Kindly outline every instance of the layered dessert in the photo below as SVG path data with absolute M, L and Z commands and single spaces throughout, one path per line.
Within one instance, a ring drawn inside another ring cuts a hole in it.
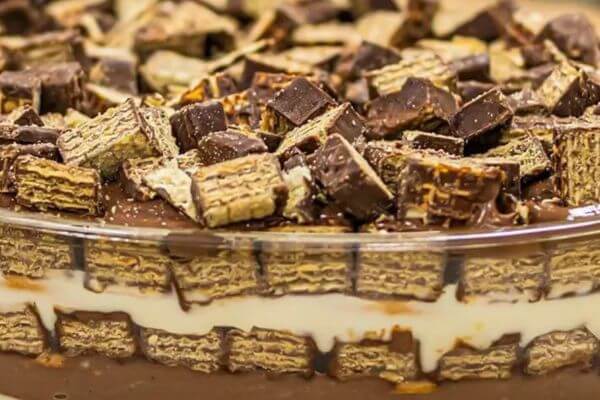
M 596 217 L 600 210 L 600 44 L 593 21 L 583 14 L 540 15 L 509 1 L 479 1 L 469 5 L 449 0 L 163 1 L 153 0 L 4 0 L 0 5 L 0 395 L 20 399 L 234 399 L 396 399 L 596 399 L 600 386 L 597 361 L 600 354 L 600 239 L 593 233 L 541 240 L 535 232 L 548 233 L 544 224 L 566 224 Z M 498 235 L 481 242 L 431 240 L 510 232 L 515 228 L 524 234 L 509 242 Z

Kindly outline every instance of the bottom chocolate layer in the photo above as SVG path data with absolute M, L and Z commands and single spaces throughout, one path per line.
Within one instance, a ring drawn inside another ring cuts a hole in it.
M 230 400 L 235 398 L 268 400 L 273 399 L 331 400 L 340 399 L 383 400 L 403 397 L 418 400 L 469 400 L 473 399 L 500 400 L 596 400 L 600 391 L 600 377 L 594 372 L 564 371 L 547 376 L 534 378 L 518 377 L 505 381 L 471 381 L 439 386 L 430 393 L 421 395 L 403 395 L 396 392 L 394 386 L 379 380 L 369 379 L 341 382 L 318 376 L 308 380 L 297 376 L 271 378 L 255 373 L 231 374 L 203 374 L 180 368 L 169 368 L 138 359 L 119 362 L 101 357 L 82 357 L 58 360 L 44 364 L 22 356 L 10 354 L 0 354 L 0 397 L 7 395 L 23 400 L 125 399 L 132 400 L 178 399 L 182 400 L 202 398 L 210 400 Z

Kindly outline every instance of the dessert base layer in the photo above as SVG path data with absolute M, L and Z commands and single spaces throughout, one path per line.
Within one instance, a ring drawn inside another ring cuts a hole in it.
M 110 399 L 147 400 L 177 399 L 184 400 L 201 398 L 212 400 L 230 400 L 235 398 L 269 400 L 273 399 L 332 400 L 338 399 L 383 400 L 391 399 L 432 400 L 469 400 L 473 399 L 500 400 L 596 400 L 600 391 L 600 379 L 595 372 L 585 373 L 568 370 L 542 377 L 533 378 L 517 376 L 508 381 L 472 381 L 438 386 L 430 393 L 419 395 L 405 395 L 395 392 L 394 386 L 380 380 L 370 379 L 341 382 L 319 376 L 309 379 L 293 376 L 270 378 L 260 374 L 201 374 L 180 368 L 169 368 L 138 359 L 133 359 L 121 363 L 101 357 L 85 357 L 66 359 L 60 368 L 50 368 L 26 357 L 10 354 L 0 354 L 0 394 L 11 396 L 22 400 L 77 399 L 98 400 Z

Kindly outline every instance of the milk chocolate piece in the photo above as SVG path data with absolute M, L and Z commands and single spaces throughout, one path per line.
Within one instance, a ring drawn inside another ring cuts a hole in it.
M 502 128 L 509 124 L 513 116 L 513 112 L 509 105 L 505 96 L 501 93 L 499 89 L 494 89 L 476 98 L 462 106 L 460 110 L 455 115 L 452 123 L 454 135 L 465 140 L 465 153 L 468 154 L 484 151 L 497 144 L 500 138 Z
M 273 155 L 268 154 L 246 156 L 199 169 L 192 177 L 192 189 L 194 202 L 203 221 L 208 227 L 213 228 L 233 223 L 262 218 L 272 215 L 285 204 L 287 196 L 287 188 L 281 174 L 279 163 Z
M 5 226 L 0 229 L 0 270 L 5 277 L 13 276 L 24 277 L 31 279 L 37 279 L 44 278 L 47 270 L 70 270 L 74 268 L 74 252 L 69 241 L 64 238 L 54 235 L 28 230 Z
M 15 163 L 14 169 L 17 194 L 16 199 L 17 203 L 27 207 L 43 211 L 54 209 L 98 216 L 101 212 L 100 191 L 101 182 L 99 174 L 93 169 L 64 165 L 53 161 L 27 155 L 18 158 Z
M 530 181 L 551 170 L 552 166 L 550 160 L 547 155 L 541 142 L 538 138 L 530 134 L 528 134 L 510 141 L 507 144 L 499 146 L 490 150 L 483 155 L 487 157 L 498 157 L 519 162 L 520 168 L 520 173 L 521 177 L 525 182 Z
M 142 293 L 169 292 L 171 288 L 171 281 L 170 268 L 172 261 L 167 255 L 161 253 L 159 249 L 150 245 L 121 243 L 117 245 L 107 241 L 85 241 L 85 285 L 87 289 L 99 293 L 103 292 L 107 289 L 114 290 L 121 288 L 126 290 L 132 288 L 138 289 Z
M 574 121 L 570 126 L 563 126 L 554 132 L 553 163 L 555 174 L 555 183 L 559 196 L 570 206 L 579 206 L 594 203 L 600 201 L 600 185 L 595 178 L 598 168 L 598 142 L 600 138 L 600 128 L 595 124 L 588 124 Z
M 142 202 L 151 200 L 156 197 L 156 193 L 146 185 L 143 183 L 143 176 L 161 166 L 160 158 L 135 158 L 124 162 L 120 170 L 119 179 L 123 189 L 127 195 L 136 200 Z
M 182 212 L 194 221 L 199 221 L 198 211 L 192 197 L 192 179 L 189 174 L 180 168 L 176 159 L 164 161 L 160 167 L 145 174 L 142 179 L 145 185 L 147 186 L 174 207 Z
M 296 126 L 300 126 L 309 120 L 324 112 L 329 108 L 335 106 L 335 100 L 322 90 L 305 78 L 296 78 L 288 85 L 276 94 L 274 98 L 267 105 L 287 119 Z
M 408 148 L 417 149 L 425 149 L 438 150 L 453 155 L 462 156 L 464 152 L 464 140 L 459 138 L 420 131 L 405 131 L 402 135 L 402 144 Z
M 547 298 L 555 299 L 570 295 L 580 295 L 590 293 L 596 290 L 600 287 L 600 268 L 595 261 L 600 252 L 600 247 L 597 240 L 585 240 L 573 243 L 566 242 L 552 246 L 549 250 L 548 273 L 547 271 L 548 289 Z
M 98 354 L 117 359 L 129 358 L 135 354 L 137 346 L 132 321 L 128 315 L 120 312 L 106 313 L 78 311 L 70 313 L 55 310 L 58 318 L 55 325 L 55 330 L 60 348 L 62 353 L 68 357 L 74 357 L 89 354 Z
M 364 74 L 373 90 L 380 96 L 392 93 L 401 90 L 408 78 L 421 78 L 428 79 L 435 85 L 439 87 L 444 87 L 453 86 L 456 78 L 455 72 L 437 55 L 430 51 L 419 51 L 412 54 L 408 55 L 396 64 L 387 65 L 380 69 L 369 71 Z
M 137 60 L 133 57 L 129 58 L 121 57 L 103 57 L 89 70 L 89 75 L 90 81 L 99 85 L 111 88 L 121 92 L 136 95 L 138 94 L 137 75 Z
M 83 58 L 82 36 L 75 30 L 65 30 L 63 31 L 51 31 L 31 36 L 24 38 L 20 37 L 6 40 L 2 44 L 8 51 L 14 68 L 20 69 L 24 69 L 55 64 L 65 62 L 75 61 Z
M 7 145 L 0 145 L 0 193 L 12 193 L 16 190 L 14 186 L 14 163 L 19 156 L 27 155 L 54 160 L 58 160 L 59 156 L 57 147 L 55 145 L 48 143 L 26 144 L 18 144 L 14 143 Z
M 444 380 L 456 381 L 470 379 L 510 379 L 519 361 L 519 347 L 518 343 L 504 343 L 502 344 L 495 344 L 486 349 L 480 350 L 474 349 L 467 346 L 461 346 L 443 355 L 439 362 L 439 379 Z
M 392 331 L 392 342 L 383 342 L 379 340 L 366 339 L 357 343 L 338 343 L 334 349 L 334 357 L 330 369 L 330 374 L 336 378 L 342 380 L 370 377 L 377 377 L 397 384 L 416 379 L 419 372 L 416 351 L 416 344 L 409 332 L 399 331 Z
M 548 110 L 552 113 L 560 117 L 581 116 L 590 102 L 588 89 L 586 85 L 586 77 L 583 72 L 566 62 L 562 62 L 555 67 L 553 71 L 543 82 L 541 86 L 537 89 L 537 93 Z
M 70 108 L 79 108 L 83 98 L 83 82 L 85 77 L 85 73 L 79 62 L 70 62 L 38 67 L 31 71 L 41 78 L 42 84 L 41 112 L 55 112 L 64 113 Z
M 559 16 L 548 22 L 537 36 L 535 41 L 542 42 L 545 40 L 550 40 L 563 52 L 570 58 L 595 66 L 597 66 L 600 59 L 600 42 L 594 26 L 585 15 L 578 13 L 572 13 Z
M 598 340 L 591 332 L 584 328 L 579 328 L 569 331 L 557 331 L 540 336 L 533 340 L 528 346 L 525 352 L 525 373 L 532 375 L 542 375 L 567 366 L 579 366 L 583 369 L 591 368 L 592 363 L 597 354 L 600 347 Z
M 201 104 L 192 104 L 181 109 L 171 116 L 171 123 L 180 148 L 184 151 L 187 151 L 196 148 L 199 140 L 211 132 L 222 131 L 226 129 L 227 123 L 225 119 L 225 113 L 222 105 L 217 102 L 210 102 Z
M 359 249 L 357 261 L 355 292 L 358 296 L 373 299 L 388 299 L 392 300 L 413 299 L 428 301 L 435 301 L 442 294 L 444 283 L 444 273 L 446 258 L 443 253 L 435 252 L 382 252 Z M 370 224 L 365 230 L 369 232 L 377 232 L 376 224 Z
M 43 127 L 44 123 L 38 114 L 35 109 L 28 105 L 24 105 L 14 109 L 7 115 L 2 119 L 2 123 L 13 125 L 28 126 L 34 125 Z
M 158 50 L 170 50 L 192 57 L 202 57 L 212 54 L 214 45 L 219 50 L 227 50 L 233 46 L 233 34 L 236 24 L 229 18 L 222 16 L 199 4 L 192 1 L 186 1 L 176 4 L 170 3 L 162 7 L 162 12 L 158 14 L 138 30 L 135 36 L 135 50 L 143 56 Z
M 205 165 L 210 165 L 230 160 L 252 154 L 264 153 L 268 151 L 267 147 L 261 139 L 250 137 L 234 130 L 230 129 L 226 131 L 214 132 L 209 134 L 198 141 L 198 149 L 201 162 Z
M 362 220 L 367 220 L 385 211 L 393 198 L 393 194 L 388 190 L 385 184 L 367 162 L 342 135 L 336 134 L 328 137 L 324 145 L 315 154 L 315 176 L 324 188 L 325 192 L 334 199 L 343 210 Z
M 492 167 L 486 167 L 471 161 L 463 160 L 451 160 L 438 157 L 422 155 L 415 155 L 410 158 L 400 177 L 398 189 L 398 219 L 420 220 L 426 224 L 442 220 L 448 222 L 465 220 L 471 217 L 478 208 L 490 201 L 494 200 L 499 193 L 504 177 L 500 169 Z
M 345 103 L 335 108 L 330 110 L 305 124 L 290 131 L 285 137 L 278 148 L 275 154 L 284 158 L 295 148 L 300 150 L 305 153 L 312 153 L 325 143 L 328 137 L 332 135 L 337 134 L 341 136 L 350 142 L 354 142 L 359 137 L 366 131 L 362 118 L 352 107 L 349 103 Z
M 140 344 L 141 350 L 145 356 L 149 359 L 170 367 L 185 367 L 197 372 L 210 373 L 217 372 L 221 367 L 223 355 L 223 334 L 214 329 L 203 335 L 183 335 L 173 334 L 163 330 L 148 328 L 141 328 L 140 337 Z
M 280 246 L 275 243 L 263 243 L 259 257 L 262 267 L 261 294 L 278 296 L 292 294 L 319 294 L 335 292 L 341 293 L 349 291 L 352 285 L 349 272 L 352 266 L 352 252 L 347 248 L 332 246 L 321 247 L 316 245 L 308 248 L 304 246 Z M 268 232 L 283 232 L 325 234 L 347 233 L 351 231 L 347 226 L 292 225 L 272 228 Z
M 201 103 L 210 100 L 224 97 L 232 94 L 238 92 L 237 84 L 233 78 L 228 73 L 216 73 L 205 77 L 182 94 L 179 100 L 179 104 L 183 106 L 195 103 Z
M 400 91 L 388 94 L 377 98 L 368 105 L 367 124 L 371 129 L 368 135 L 389 138 L 397 137 L 402 130 L 411 129 L 422 129 L 431 131 L 444 126 L 448 128 L 451 119 L 458 109 L 457 101 L 451 93 L 435 86 L 429 80 L 417 78 L 408 78 Z
M 31 106 L 37 113 L 40 109 L 41 97 L 41 81 L 39 77 L 27 71 L 5 71 L 0 74 L 0 109 L 1 113 L 8 113 L 22 106 Z
M 173 275 L 182 306 L 187 307 L 193 303 L 205 304 L 214 299 L 257 293 L 258 289 L 258 280 L 259 266 L 252 250 L 231 249 L 226 245 L 217 245 L 211 244 L 207 246 L 203 245 L 196 245 L 196 256 L 189 260 L 180 261 L 173 264 Z
M 401 58 L 400 54 L 392 48 L 384 47 L 364 40 L 357 49 L 349 54 L 347 60 L 342 61 L 338 67 L 337 72 L 348 78 L 355 79 L 360 77 L 363 72 L 381 68 L 390 64 L 395 64 L 399 62 Z
M 57 145 L 66 164 L 97 168 L 104 177 L 112 177 L 117 173 L 121 163 L 130 158 L 141 158 L 155 156 L 164 156 L 171 157 L 178 153 L 174 138 L 163 129 L 156 125 L 149 126 L 157 115 L 142 113 L 133 100 L 130 99 L 117 107 L 113 108 L 85 123 L 64 133 L 58 140 Z
M 546 256 L 542 253 L 533 254 L 529 252 L 520 255 L 517 248 L 506 248 L 506 254 L 511 253 L 510 257 L 483 255 L 466 256 L 464 262 L 461 274 L 459 293 L 467 300 L 477 297 L 481 297 L 495 301 L 517 301 L 521 299 L 529 302 L 538 301 L 542 296 L 545 280 L 545 268 Z
M 298 374 L 308 377 L 313 375 L 313 359 L 315 352 L 315 345 L 310 339 L 282 331 L 253 328 L 249 333 L 235 329 L 228 331 L 226 335 L 227 349 L 227 369 L 232 372 L 264 371 L 270 374 Z
M 13 352 L 30 356 L 37 356 L 44 352 L 48 346 L 45 330 L 38 315 L 35 305 L 31 304 L 24 304 L 22 305 L 0 309 L 0 352 Z
M 283 178 L 288 188 L 288 198 L 285 206 L 282 212 L 283 216 L 288 219 L 293 220 L 301 224 L 311 222 L 315 219 L 316 209 L 316 200 L 317 192 L 312 173 L 307 165 L 297 165 L 288 169 L 286 164 L 286 170 L 283 174 Z M 292 159 L 287 161 L 293 161 Z

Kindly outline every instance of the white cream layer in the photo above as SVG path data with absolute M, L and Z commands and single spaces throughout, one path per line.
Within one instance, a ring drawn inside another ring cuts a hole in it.
M 54 306 L 69 310 L 108 312 L 119 311 L 128 313 L 134 322 L 142 326 L 162 329 L 179 334 L 203 334 L 215 326 L 234 326 L 247 331 L 254 326 L 272 329 L 285 329 L 298 334 L 310 334 L 322 351 L 330 350 L 336 338 L 343 341 L 359 340 L 367 332 L 381 332 L 386 339 L 394 326 L 410 329 L 420 343 L 422 367 L 426 371 L 434 370 L 441 355 L 453 348 L 456 340 L 460 339 L 478 348 L 485 348 L 506 333 L 521 333 L 523 346 L 539 335 L 555 330 L 567 330 L 586 325 L 596 336 L 600 337 L 600 293 L 558 300 L 548 300 L 535 303 L 491 303 L 479 302 L 461 303 L 455 299 L 456 286 L 447 286 L 445 292 L 437 302 L 431 303 L 412 301 L 402 302 L 372 301 L 339 294 L 292 296 L 269 298 L 249 296 L 219 300 L 205 306 L 195 306 L 188 312 L 182 310 L 174 293 L 166 295 L 141 295 L 136 292 L 99 294 L 83 289 L 83 272 L 76 272 L 70 276 L 55 275 L 41 281 L 36 281 L 37 288 L 14 288 L 0 277 L 0 310 L 25 302 L 36 303 L 45 327 L 52 330 L 55 322 Z

